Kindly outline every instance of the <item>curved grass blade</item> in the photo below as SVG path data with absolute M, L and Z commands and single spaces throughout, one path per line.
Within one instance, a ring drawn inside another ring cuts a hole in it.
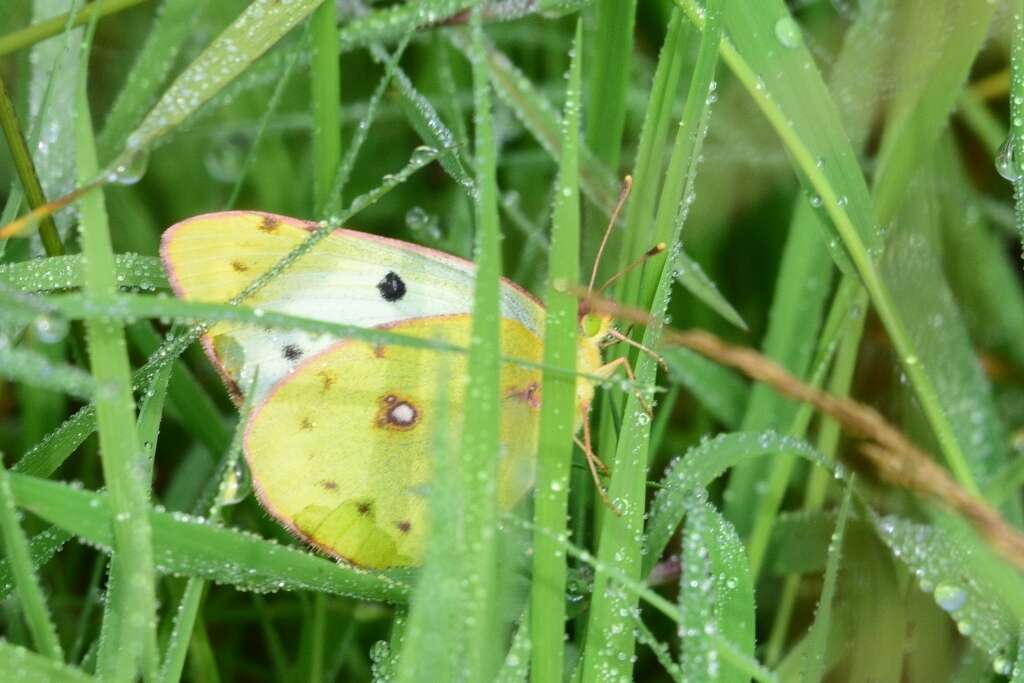
M 147 515 L 154 531 L 154 556 L 160 573 L 184 576 L 198 576 L 216 583 L 235 586 L 242 590 L 269 592 L 281 590 L 311 590 L 395 603 L 405 602 L 408 589 L 403 573 L 372 573 L 318 557 L 302 549 L 282 546 L 249 533 L 210 524 L 207 520 L 179 513 L 152 511 Z M 87 543 L 108 552 L 113 540 L 111 529 L 112 514 L 108 494 L 91 492 L 47 480 L 11 473 L 12 486 L 18 506 L 71 532 Z

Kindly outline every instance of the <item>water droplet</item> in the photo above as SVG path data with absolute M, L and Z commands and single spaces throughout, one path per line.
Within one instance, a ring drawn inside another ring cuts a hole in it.
M 127 150 L 116 159 L 106 172 L 106 181 L 121 185 L 131 185 L 137 183 L 145 174 L 148 163 L 148 151 L 144 149 Z
M 953 583 L 939 583 L 934 592 L 934 596 L 936 601 L 940 607 L 948 612 L 952 612 L 958 610 L 965 604 L 967 596 L 963 588 L 954 584 Z
M 222 485 L 221 496 L 222 504 L 226 506 L 237 504 L 246 498 L 252 490 L 251 476 L 248 467 L 244 461 L 239 460 L 234 465 L 232 470 L 225 479 Z
M 1000 675 L 1010 675 L 1012 668 L 1012 663 L 1005 657 L 1000 656 L 995 658 L 992 665 L 994 672 Z
M 65 319 L 53 317 L 45 314 L 36 318 L 33 325 L 33 329 L 37 338 L 42 342 L 48 344 L 52 344 L 58 342 L 66 336 L 69 328 L 69 324 Z
M 1011 133 L 1000 147 L 997 153 L 995 163 L 997 172 L 1005 179 L 1011 182 L 1017 181 L 1021 175 L 1020 170 L 1014 155 L 1014 137 Z
M 785 47 L 791 49 L 799 47 L 802 41 L 802 33 L 799 24 L 789 15 L 778 20 L 775 25 L 775 35 L 780 44 Z

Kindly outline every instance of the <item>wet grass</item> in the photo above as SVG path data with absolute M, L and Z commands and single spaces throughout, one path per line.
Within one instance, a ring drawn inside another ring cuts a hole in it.
M 439 0 L 322 4 L 316 1 L 12 2 L 0 7 L 0 121 L 6 143 L 0 160 L 0 409 L 0 526 L 3 542 L 0 668 L 19 680 L 493 680 L 1024 681 L 1024 584 L 1012 529 L 1023 524 L 1024 298 L 1020 252 L 1022 118 L 1024 10 L 1018 0 L 885 0 L 874 3 L 805 3 L 793 14 L 782 0 L 549 0 L 520 4 Z M 431 434 L 433 534 L 422 567 L 368 572 L 319 556 L 292 538 L 259 507 L 240 454 L 249 402 L 236 409 L 196 343 L 206 327 L 221 321 L 423 348 L 437 355 L 437 410 L 465 412 L 466 430 Z M 247 301 L 340 224 L 454 253 L 477 262 L 472 340 L 468 348 L 248 306 Z M 230 302 L 174 300 L 156 253 L 161 232 L 184 217 L 229 208 L 256 209 L 324 221 L 302 245 Z M 537 492 L 509 512 L 497 509 L 496 455 L 502 437 L 498 281 L 509 273 L 546 302 Z M 636 378 L 600 382 L 590 420 L 596 452 L 609 467 L 598 492 L 575 436 L 577 296 L 565 284 L 585 283 L 625 174 L 634 186 L 598 271 L 599 284 L 662 241 L 668 247 L 609 286 L 610 298 L 650 318 L 618 329 L 666 360 L 619 342 L 604 359 L 627 358 Z M 674 338 L 667 327 L 702 328 L 763 353 L 794 379 L 875 406 L 949 473 L 939 488 L 919 470 L 877 469 L 863 455 L 872 437 L 665 340 Z M 39 220 L 10 221 L 99 179 L 99 187 Z M 998 509 L 1009 531 L 979 525 L 956 500 Z M 469 381 L 466 406 L 449 404 L 450 381 Z M 446 371 L 459 356 L 466 378 Z

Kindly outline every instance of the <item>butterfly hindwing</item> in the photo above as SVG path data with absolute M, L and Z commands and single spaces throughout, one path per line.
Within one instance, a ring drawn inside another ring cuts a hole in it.
M 306 360 L 274 386 L 249 420 L 245 436 L 245 450 L 255 487 L 264 506 L 284 525 L 326 552 L 365 567 L 409 566 L 420 563 L 428 533 L 429 488 L 434 459 L 433 446 L 437 430 L 446 429 L 450 443 L 457 447 L 462 428 L 462 407 L 468 387 L 458 379 L 449 383 L 445 424 L 438 424 L 438 380 L 442 367 L 447 377 L 464 378 L 468 372 L 465 355 L 397 345 L 379 345 L 355 340 L 340 342 Z M 540 370 L 510 363 L 501 364 L 502 417 L 498 488 L 499 504 L 507 510 L 532 487 L 540 400 Z M 467 346 L 472 332 L 469 314 L 417 318 L 389 326 L 394 332 Z M 542 355 L 541 340 L 521 323 L 507 318 L 501 321 L 502 355 L 539 363 Z
M 319 320 L 372 327 L 420 317 L 468 313 L 472 305 L 475 271 L 473 263 L 420 246 L 339 228 L 245 301 L 248 306 Z M 317 224 L 261 212 L 232 211 L 198 216 L 182 221 L 165 232 L 160 250 L 175 293 L 182 298 L 212 302 L 228 302 L 305 240 Z M 284 375 L 337 340 L 301 332 L 221 323 L 211 329 L 203 342 L 212 359 L 232 383 L 259 366 L 258 384 L 254 390 L 257 401 Z M 533 297 L 507 280 L 502 283 L 502 316 L 516 321 L 538 336 L 542 327 L 543 309 Z

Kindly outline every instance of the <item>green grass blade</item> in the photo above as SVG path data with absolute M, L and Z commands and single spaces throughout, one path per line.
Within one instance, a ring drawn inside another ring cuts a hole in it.
M 555 535 L 566 533 L 570 471 L 576 416 L 576 382 L 575 378 L 544 373 L 539 431 L 537 485 L 534 513 L 533 576 L 531 600 L 532 681 L 558 683 L 563 677 L 566 573 L 565 555 L 551 540 Z M 573 372 L 576 364 L 578 337 L 578 305 L 575 297 L 555 289 L 555 282 L 578 282 L 580 278 L 579 256 L 580 242 L 579 149 L 581 106 L 581 26 L 578 22 L 567 88 L 561 147 L 562 153 L 552 227 L 544 338 L 544 364 Z
M 187 37 L 194 29 L 201 14 L 200 3 L 195 0 L 163 0 L 147 33 L 146 38 L 120 91 L 105 119 L 103 128 L 97 139 L 97 145 L 101 162 L 109 162 L 124 146 L 129 134 L 141 121 L 147 110 L 153 103 L 158 91 L 164 84 Z M 115 4 L 109 0 L 100 4 L 105 6 Z M 78 16 L 86 14 L 84 8 Z
M 140 164 L 139 158 L 156 140 L 175 128 L 240 74 L 318 6 L 323 0 L 295 0 L 285 3 L 274 0 L 255 0 L 175 80 L 145 117 L 139 126 L 128 136 L 124 154 L 115 162 L 115 166 L 136 167 Z
M 497 558 L 496 455 L 499 445 L 499 403 L 500 338 L 499 282 L 501 261 L 496 172 L 497 152 L 493 126 L 490 90 L 479 9 L 474 7 L 471 54 L 473 76 L 477 197 L 476 216 L 476 250 L 477 276 L 474 294 L 472 342 L 468 360 L 468 387 L 464 407 L 465 425 L 461 447 L 464 489 L 463 531 L 466 547 L 473 551 L 466 555 L 466 590 L 471 597 L 462 616 L 466 648 L 465 675 L 470 680 L 488 680 L 497 669 L 499 658 L 497 599 Z
M 0 461 L 0 528 L 2 532 L 4 553 L 12 571 L 17 596 L 36 648 L 40 653 L 58 663 L 63 663 L 63 654 L 58 635 L 33 567 L 29 544 L 19 522 L 10 483 L 10 474 Z
M 0 377 L 34 386 L 65 393 L 78 398 L 91 399 L 96 390 L 97 384 L 93 376 L 77 367 L 53 361 L 41 353 L 27 349 L 3 347 L 0 351 Z
M 65 31 L 71 21 L 70 26 L 81 26 L 90 22 L 95 18 L 102 18 L 148 1 L 149 0 L 97 0 L 78 9 L 51 17 L 0 37 L 0 57 L 19 51 Z
M 15 683 L 37 683 L 42 680 L 51 683 L 87 683 L 98 680 L 77 669 L 66 666 L 49 658 L 43 657 L 16 645 L 0 641 L 0 665 L 5 673 L 5 680 Z
M 60 529 L 52 527 L 37 534 L 28 541 L 28 551 L 32 568 L 39 568 L 51 560 L 64 546 L 71 536 Z M 0 599 L 6 599 L 14 588 L 13 569 L 7 557 L 0 561 Z
M 108 633 L 100 652 L 99 663 L 110 665 L 100 672 L 112 681 L 124 681 L 134 679 L 142 652 L 155 653 L 155 601 L 152 551 L 149 522 L 146 512 L 146 483 L 139 479 L 138 459 L 141 448 L 136 430 L 130 366 L 126 352 L 123 328 L 116 322 L 96 317 L 86 320 L 89 353 L 93 375 L 97 383 L 106 387 L 97 397 L 95 404 L 104 478 L 110 493 L 113 513 L 114 549 L 111 571 L 117 575 L 116 585 L 120 591 L 130 591 L 130 597 L 111 595 L 111 599 L 122 611 L 118 615 L 119 631 Z M 107 214 L 102 191 L 95 191 L 82 198 L 80 213 L 82 250 L 85 260 L 85 291 L 102 301 L 115 296 L 117 287 Z M 84 76 L 78 98 L 76 151 L 79 183 L 87 183 L 99 171 Z M 147 674 L 154 668 L 147 662 Z
M 25 292 L 49 292 L 58 290 L 77 289 L 84 285 L 84 256 L 76 254 L 11 263 L 0 265 L 0 282 Z M 134 254 L 116 254 L 114 266 L 115 280 L 120 288 L 150 291 L 155 289 L 169 290 L 169 285 L 159 258 Z
M 1008 166 L 1014 189 L 1014 220 L 1016 229 L 1022 243 L 1022 258 L 1024 258 L 1024 171 L 1024 95 L 1024 3 L 1016 0 L 1012 3 L 1013 29 L 1011 48 L 1011 85 L 1010 100 L 1011 132 L 1005 144 L 1008 151 L 1007 158 L 997 160 L 997 164 L 1003 164 Z
M 606 167 L 615 170 L 618 166 L 622 137 L 625 124 L 627 97 L 634 40 L 636 0 L 597 0 L 594 5 L 597 21 L 596 29 L 587 32 L 584 39 L 585 53 L 593 61 L 588 70 L 586 101 L 588 116 L 585 138 L 586 145 Z
M 336 5 L 332 2 L 323 2 L 311 16 L 311 33 L 310 37 L 312 57 L 311 74 L 313 129 L 313 189 L 315 213 L 320 215 L 327 206 L 332 189 L 332 183 L 341 160 L 341 78 L 336 36 Z
M 405 602 L 408 590 L 403 573 L 373 573 L 343 565 L 315 556 L 302 549 L 284 546 L 261 539 L 252 534 L 208 524 L 206 519 L 178 513 L 150 512 L 148 518 L 154 530 L 154 555 L 162 572 L 185 576 L 196 576 L 218 583 L 236 586 L 244 590 L 267 592 L 282 590 L 313 590 L 397 603 Z M 111 529 L 112 514 L 108 494 L 90 492 L 37 478 L 11 473 L 12 488 L 19 506 L 103 549 L 109 549 L 114 541 Z
M 825 672 L 826 656 L 837 578 L 846 528 L 851 509 L 853 488 L 852 483 L 848 486 L 838 517 L 829 548 L 828 559 L 816 616 L 810 632 L 808 650 L 805 654 L 806 662 L 802 680 L 806 683 L 819 683 Z
M 700 264 L 684 253 L 679 255 L 679 263 L 676 270 L 676 279 L 678 283 L 724 319 L 741 330 L 747 331 L 747 326 L 740 315 L 728 300 L 722 295 L 714 281 L 705 273 Z
M 825 461 L 811 445 L 799 439 L 767 431 L 763 432 L 737 432 L 719 435 L 690 449 L 684 457 L 674 460 L 668 467 L 652 504 L 647 529 L 647 553 L 645 557 L 645 575 L 661 555 L 685 514 L 685 494 L 697 487 L 705 487 L 727 470 L 748 460 L 787 453 L 797 454 L 813 463 L 821 464 Z

